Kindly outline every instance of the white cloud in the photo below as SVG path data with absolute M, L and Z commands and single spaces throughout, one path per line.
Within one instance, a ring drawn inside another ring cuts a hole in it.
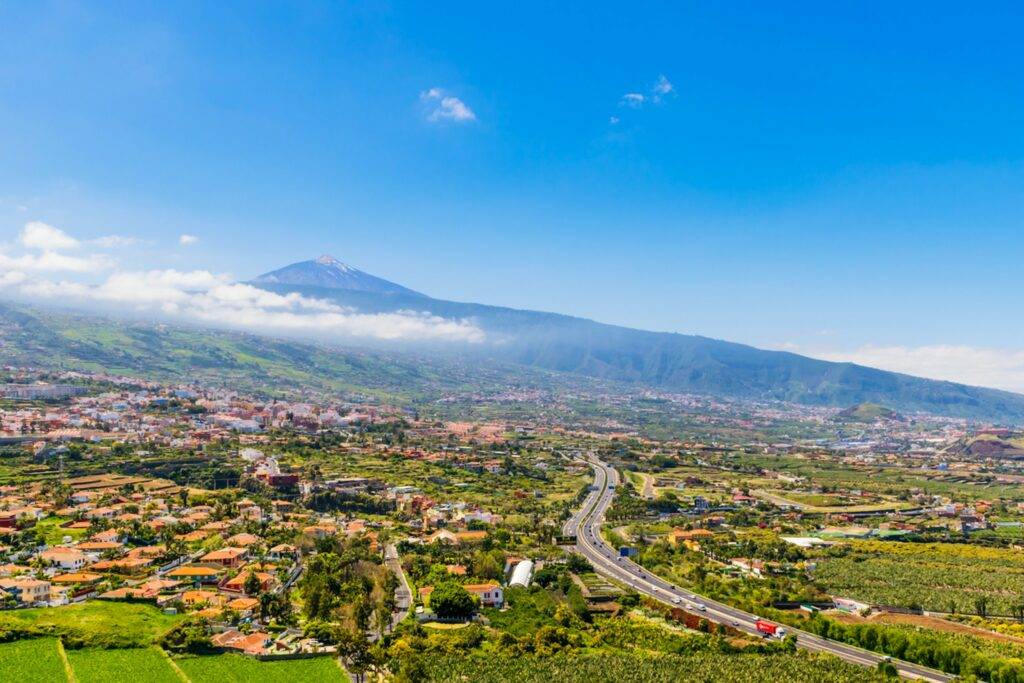
M 45 251 L 40 254 L 25 254 L 15 257 L 0 253 L 0 268 L 25 271 L 36 271 L 86 273 L 98 272 L 113 267 L 113 261 L 102 255 L 73 256 L 52 251 Z
M 79 241 L 57 228 L 39 221 L 32 221 L 25 224 L 20 236 L 20 243 L 30 249 L 62 251 L 79 247 Z
M 435 122 L 446 120 L 462 123 L 476 121 L 476 114 L 459 98 L 448 94 L 440 88 L 435 87 L 421 93 L 421 100 L 430 104 L 430 110 L 427 116 L 428 121 Z
M 620 119 L 619 118 L 615 116 L 611 116 L 609 119 L 609 124 L 614 125 L 619 123 Z
M 189 234 L 183 234 L 179 236 L 178 243 L 182 246 L 191 246 L 198 243 L 199 239 L 197 236 Z
M 890 346 L 868 345 L 852 350 L 816 350 L 802 349 L 793 345 L 788 345 L 788 349 L 825 360 L 854 363 L 926 378 L 952 381 L 970 385 L 997 388 L 1024 393 L 1024 349 L 1003 349 L 960 345 Z
M 24 273 L 16 270 L 8 270 L 0 275 L 0 288 L 20 283 L 26 280 L 28 276 Z
M 139 243 L 139 239 L 132 237 L 113 234 L 100 237 L 91 241 L 92 244 L 98 247 L 106 249 L 119 248 L 133 246 Z
M 22 234 L 22 244 L 31 250 L 19 255 L 8 255 L 0 250 L 0 291 L 31 300 L 56 300 L 63 304 L 107 311 L 111 309 L 158 315 L 165 318 L 256 332 L 311 337 L 327 341 L 341 337 L 387 340 L 481 342 L 485 334 L 470 321 L 449 319 L 418 311 L 367 314 L 328 301 L 296 294 L 276 294 L 245 284 L 233 283 L 228 275 L 202 270 L 118 270 L 114 261 L 102 254 L 67 255 L 54 251 L 53 244 L 67 246 L 85 244 L 55 229 L 28 224 Z M 100 270 L 111 270 L 101 280 L 88 277 Z M 45 277 L 48 272 L 65 272 L 64 279 Z M 123 239 L 102 239 L 104 244 L 124 244 Z
M 620 105 L 632 108 L 638 108 L 642 107 L 647 98 L 643 94 L 634 92 L 624 94 L 620 101 Z
M 650 89 L 648 95 L 641 92 L 628 92 L 621 97 L 619 103 L 620 106 L 638 109 L 645 107 L 648 103 L 658 104 L 662 103 L 667 97 L 675 94 L 675 88 L 665 75 L 659 75 L 657 81 Z

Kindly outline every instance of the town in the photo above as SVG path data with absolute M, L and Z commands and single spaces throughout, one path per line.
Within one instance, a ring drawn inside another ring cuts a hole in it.
M 697 634 L 718 628 L 740 639 L 753 624 L 708 619 L 700 602 L 674 600 L 666 606 L 633 582 L 610 574 L 579 552 L 569 522 L 594 490 L 592 461 L 598 457 L 622 476 L 600 533 L 617 554 L 669 581 L 788 626 L 838 636 L 844 627 L 915 628 L 976 639 L 970 667 L 996 666 L 985 643 L 1024 635 L 1024 585 L 1011 568 L 1024 537 L 1024 497 L 1018 491 L 1024 467 L 1012 429 L 945 418 L 907 417 L 867 405 L 844 411 L 782 405 L 743 405 L 667 396 L 669 406 L 698 402 L 702 411 L 743 434 L 739 439 L 665 441 L 609 425 L 587 431 L 524 418 L 514 422 L 445 421 L 385 402 L 337 403 L 262 398 L 221 388 L 166 384 L 100 373 L 51 373 L 9 366 L 0 393 L 0 597 L 8 615 L 39 614 L 39 622 L 0 619 L 2 626 L 24 637 L 42 629 L 106 648 L 156 646 L 175 655 L 237 652 L 255 663 L 340 661 L 354 675 L 429 669 L 441 660 L 421 655 L 450 637 L 477 634 L 461 647 L 570 651 L 607 629 L 657 630 L 660 619 Z M 141 608 L 159 614 L 164 627 L 138 633 L 80 633 L 73 624 L 80 618 L 130 619 Z M 976 565 L 993 569 L 979 595 Z M 207 661 L 201 656 L 180 661 L 185 668 Z M 941 670 L 941 661 L 919 662 Z

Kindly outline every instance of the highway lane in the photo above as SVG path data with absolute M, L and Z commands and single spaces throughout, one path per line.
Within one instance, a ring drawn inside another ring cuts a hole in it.
M 588 461 L 595 473 L 595 489 L 587 496 L 581 509 L 563 525 L 563 534 L 567 536 L 575 535 L 579 552 L 588 559 L 598 572 L 628 585 L 641 593 L 667 604 L 684 609 L 714 622 L 727 625 L 752 635 L 760 635 L 754 626 L 757 616 L 709 599 L 671 584 L 624 557 L 620 557 L 615 550 L 606 544 L 600 534 L 600 528 L 607 510 L 611 505 L 619 479 L 617 470 L 594 458 Z M 811 651 L 831 653 L 853 663 L 870 667 L 877 666 L 885 657 L 876 653 L 826 639 L 811 633 L 792 629 L 787 626 L 787 631 L 796 635 L 798 647 Z M 898 660 L 891 661 L 903 677 L 943 683 L 953 680 L 953 676 L 929 668 Z

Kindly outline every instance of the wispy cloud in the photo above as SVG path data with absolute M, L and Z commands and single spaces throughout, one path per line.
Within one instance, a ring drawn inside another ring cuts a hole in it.
M 189 234 L 183 234 L 179 236 L 178 243 L 182 246 L 190 246 L 194 245 L 199 242 L 199 238 L 197 236 Z
M 140 244 L 140 239 L 133 237 L 114 234 L 94 238 L 90 243 L 100 248 L 107 249 L 121 248 L 134 246 Z
M 331 340 L 343 337 L 384 340 L 479 342 L 486 336 L 472 321 L 450 319 L 412 310 L 387 313 L 365 313 L 321 299 L 295 294 L 280 294 L 233 282 L 231 276 L 206 270 L 123 270 L 108 256 L 91 253 L 71 255 L 58 252 L 54 245 L 85 250 L 88 244 L 47 225 L 44 231 L 35 224 L 27 224 L 20 237 L 25 253 L 10 255 L 0 251 L 0 291 L 22 299 L 56 301 L 89 309 L 154 314 L 168 319 L 196 322 L 224 328 Z M 49 272 L 62 274 L 48 277 Z
M 427 103 L 428 107 L 427 120 L 432 122 L 451 121 L 458 123 L 464 123 L 476 121 L 476 114 L 461 99 L 447 93 L 441 88 L 435 87 L 421 93 L 421 102 Z
M 673 93 L 674 93 L 674 85 L 663 75 L 659 75 L 658 79 L 652 90 L 652 100 L 656 103 L 660 102 L 665 97 Z
M 625 93 L 619 100 L 619 106 L 634 109 L 640 109 L 650 104 L 660 104 L 675 93 L 675 87 L 665 75 L 659 75 L 654 85 L 644 91 L 633 91 Z M 613 124 L 619 122 L 615 116 L 609 122 Z
M 969 385 L 991 387 L 1024 393 L 1024 349 L 1006 349 L 960 345 L 934 345 L 912 346 L 888 345 L 866 345 L 850 350 L 811 348 L 786 343 L 785 349 L 825 360 L 853 363 L 933 379 L 952 381 Z
M 620 101 L 620 104 L 631 108 L 641 108 L 646 101 L 646 97 L 642 93 L 631 92 L 623 95 Z

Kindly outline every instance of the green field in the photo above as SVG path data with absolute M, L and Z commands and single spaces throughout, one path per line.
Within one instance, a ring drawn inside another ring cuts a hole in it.
M 41 638 L 0 644 L 0 681 L 8 681 L 22 683 L 50 683 L 67 680 L 64 664 L 59 654 L 57 639 Z
M 50 516 L 38 522 L 35 527 L 38 533 L 42 533 L 47 544 L 52 546 L 61 544 L 65 535 L 75 540 L 83 538 L 86 534 L 88 530 L 78 529 L 66 529 L 59 526 L 69 519 L 55 516 Z
M 193 683 L 296 683 L 300 681 L 337 682 L 346 681 L 347 677 L 333 657 L 319 657 L 314 659 L 262 662 L 236 654 L 182 658 L 175 661 Z
M 905 607 L 918 606 L 935 611 L 975 612 L 975 600 L 984 597 L 990 614 L 1010 615 L 1012 606 L 1019 603 L 1024 592 L 1024 558 L 1018 550 L 980 547 L 963 544 L 931 543 L 908 543 L 877 541 L 854 541 L 849 543 L 849 551 L 844 557 L 822 557 L 814 574 L 815 582 L 830 593 L 874 604 L 884 604 Z
M 444 682 L 505 683 L 512 680 L 518 683 L 593 683 L 597 681 L 632 681 L 648 683 L 674 683 L 685 680 L 707 683 L 763 683 L 767 681 L 786 681 L 792 683 L 840 683 L 886 680 L 880 674 L 827 656 L 812 656 L 800 653 L 763 656 L 738 654 L 695 653 L 686 655 L 643 656 L 627 654 L 568 655 L 560 654 L 548 657 L 495 655 L 485 657 L 440 655 L 427 658 L 425 662 L 430 680 Z
M 94 648 L 67 651 L 67 657 L 77 683 L 105 683 L 122 680 L 128 683 L 182 683 L 187 680 L 196 683 L 295 683 L 299 681 L 334 682 L 341 683 L 348 678 L 333 657 L 320 657 L 312 659 L 262 662 L 236 654 L 189 657 L 174 660 L 187 679 L 182 677 L 163 653 L 155 647 L 106 650 Z M 57 640 L 52 638 L 38 638 L 0 644 L 0 681 L 23 683 L 55 683 L 67 681 L 66 669 L 60 655 Z
M 54 635 L 61 636 L 68 647 L 141 647 L 153 644 L 156 639 L 180 620 L 180 616 L 166 615 L 154 606 L 146 604 L 111 602 L 94 600 L 74 605 L 52 608 L 40 608 L 0 612 L 0 632 L 11 631 L 25 638 Z
M 155 683 L 181 683 L 181 679 L 171 665 L 167 657 L 158 648 L 137 648 L 118 650 L 88 649 L 67 651 L 67 655 L 76 679 L 77 683 L 104 683 L 120 679 L 136 682 Z

